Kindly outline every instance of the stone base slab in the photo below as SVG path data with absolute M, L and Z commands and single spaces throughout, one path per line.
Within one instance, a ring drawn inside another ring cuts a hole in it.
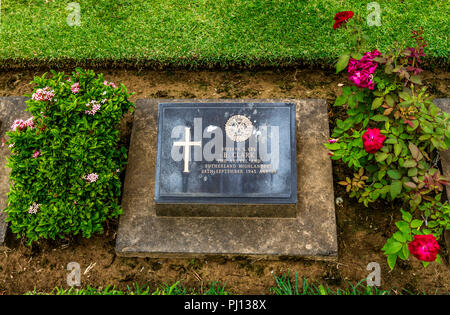
M 282 256 L 291 256 L 327 260 L 335 260 L 337 256 L 337 238 L 331 161 L 323 144 L 329 138 L 329 131 L 326 101 L 317 99 L 237 100 L 169 100 L 146 99 L 137 100 L 122 202 L 123 213 L 120 220 L 116 244 L 116 251 L 119 256 L 164 257 L 200 257 L 208 255 L 240 256 L 274 258 Z M 228 217 L 195 217 L 157 216 L 154 200 L 158 102 L 196 102 L 200 103 L 215 102 L 292 102 L 296 103 L 298 201 L 294 218 Z

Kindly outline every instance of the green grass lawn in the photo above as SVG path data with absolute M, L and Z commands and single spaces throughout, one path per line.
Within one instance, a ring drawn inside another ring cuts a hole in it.
M 334 13 L 343 10 L 352 10 L 365 18 L 370 14 L 365 5 L 372 1 L 352 0 L 271 0 L 52 0 L 2 0 L 1 5 L 0 48 L 0 67 L 17 65 L 50 64 L 62 65 L 66 62 L 91 62 L 99 64 L 115 61 L 144 65 L 168 65 L 194 67 L 199 66 L 272 66 L 301 63 L 312 64 L 330 63 L 347 45 L 349 30 L 332 31 Z M 380 0 L 382 25 L 369 27 L 366 23 L 364 28 L 370 39 L 369 49 L 377 48 L 382 50 L 388 47 L 396 40 L 409 39 L 411 29 L 422 26 L 429 45 L 427 49 L 432 64 L 448 65 L 450 22 L 448 17 L 450 2 L 441 0 Z M 69 2 L 79 2 L 81 10 L 81 26 L 69 26 L 65 20 L 70 13 L 66 8 Z

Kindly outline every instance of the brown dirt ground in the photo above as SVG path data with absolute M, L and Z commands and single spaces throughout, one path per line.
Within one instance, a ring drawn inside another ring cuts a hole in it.
M 47 293 L 57 286 L 67 288 L 66 280 L 68 273 L 66 267 L 69 262 L 78 262 L 82 269 L 82 286 L 104 287 L 108 285 L 114 285 L 124 288 L 135 283 L 147 285 L 154 289 L 162 283 L 173 283 L 179 280 L 187 287 L 199 290 L 214 280 L 226 284 L 226 288 L 235 294 L 269 294 L 269 288 L 274 285 L 273 275 L 280 275 L 289 271 L 291 275 L 295 272 L 311 281 L 327 284 L 331 287 L 345 287 L 348 281 L 355 284 L 368 275 L 367 264 L 374 261 L 380 263 L 382 271 L 382 289 L 404 288 L 412 292 L 450 293 L 450 280 L 448 252 L 441 241 L 443 261 L 441 265 L 431 264 L 425 269 L 414 257 L 399 264 L 391 273 L 380 248 L 393 231 L 392 227 L 399 214 L 399 205 L 379 203 L 367 208 L 348 198 L 344 190 L 336 184 L 346 173 L 345 168 L 334 162 L 335 197 L 342 197 L 344 201 L 341 206 L 336 206 L 339 250 L 338 262 L 322 262 L 299 259 L 272 261 L 240 258 L 228 259 L 217 257 L 205 259 L 166 259 L 124 258 L 116 257 L 114 249 L 117 221 L 108 222 L 105 233 L 88 239 L 77 238 L 61 241 L 42 241 L 31 247 L 26 246 L 12 235 L 8 236 L 9 250 L 0 253 L 0 294 L 19 294 L 35 289 Z M 132 99 L 157 97 L 165 98 L 325 98 L 331 104 L 341 89 L 338 85 L 347 81 L 344 75 L 338 75 L 326 70 L 295 69 L 247 71 L 148 71 L 95 69 L 104 73 L 106 80 L 125 84 L 129 91 L 136 92 Z M 41 75 L 43 71 L 0 72 L 0 96 L 16 96 L 32 92 L 29 83 L 34 75 Z M 436 97 L 448 97 L 449 73 L 441 70 L 424 72 L 424 82 Z M 127 143 L 132 118 L 127 116 L 122 127 L 122 142 Z M 336 113 L 330 108 L 330 118 L 331 124 Z

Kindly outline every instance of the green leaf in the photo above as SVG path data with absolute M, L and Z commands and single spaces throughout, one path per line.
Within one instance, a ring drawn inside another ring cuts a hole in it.
M 403 259 L 405 260 L 409 258 L 410 254 L 408 246 L 408 244 L 403 244 L 401 252 L 403 253 Z
M 420 227 L 423 223 L 423 221 L 421 220 L 415 219 L 413 220 L 412 220 L 411 224 L 411 228 L 416 228 Z
M 384 152 L 378 152 L 375 154 L 375 158 L 377 162 L 381 162 L 385 160 L 388 156 L 388 154 Z
M 383 142 L 386 144 L 398 144 L 398 140 L 397 139 L 393 137 L 389 137 L 388 139 Z
M 398 143 L 394 144 L 394 152 L 395 156 L 399 156 L 402 150 L 402 145 Z
M 412 75 L 409 80 L 414 83 L 417 84 L 422 84 L 421 78 L 419 76 L 413 75 Z
M 341 119 L 337 119 L 336 122 L 337 127 L 341 129 L 345 129 L 345 127 L 344 123 Z
M 391 154 L 389 154 L 386 160 L 386 163 L 389 165 L 392 163 L 393 157 Z
M 408 168 L 412 168 L 417 166 L 417 162 L 416 161 L 412 159 L 409 159 L 405 161 L 403 165 L 403 167 Z
M 393 270 L 395 266 L 397 258 L 397 255 L 393 254 L 392 255 L 388 255 L 387 260 L 389 266 L 391 270 Z
M 411 177 L 416 176 L 418 172 L 418 169 L 416 168 L 410 168 L 408 171 L 408 176 Z
M 330 150 L 334 150 L 332 151 L 340 149 L 341 145 L 337 142 L 333 143 L 325 143 L 325 147 L 326 147 Z
M 397 232 L 393 234 L 393 238 L 398 241 L 402 243 L 406 242 L 406 239 L 404 235 L 401 231 L 397 231 Z
M 385 99 L 387 104 L 389 105 L 387 106 L 393 107 L 394 105 L 394 100 L 391 95 L 387 94 L 389 95 L 386 95 Z
M 432 143 L 435 148 L 439 149 L 441 147 L 441 143 L 440 140 L 434 137 L 432 137 L 431 140 Z
M 409 212 L 401 210 L 402 215 L 402 219 L 407 222 L 411 222 L 412 218 L 412 216 Z
M 387 246 L 385 250 L 385 254 L 389 255 L 398 253 L 401 249 L 402 248 L 402 244 L 401 243 L 396 241 L 391 241 Z
M 399 180 L 395 180 L 391 183 L 390 188 L 390 192 L 392 199 L 394 199 L 401 193 L 402 189 L 402 182 Z
M 403 92 L 399 92 L 399 96 L 404 100 L 408 100 L 412 97 L 407 93 L 402 91 Z
M 410 229 L 409 224 L 407 222 L 403 221 L 399 221 L 395 223 L 395 224 L 401 232 L 409 234 L 411 232 Z
M 344 95 L 341 95 L 337 97 L 335 101 L 334 106 L 340 106 L 344 105 L 347 101 L 348 97 Z
M 350 95 L 348 99 L 348 107 L 352 109 L 354 109 L 355 108 L 357 104 L 356 100 L 357 100 L 355 95 Z
M 338 73 L 345 69 L 347 66 L 350 58 L 350 54 L 346 54 L 348 53 L 341 55 L 338 59 L 337 63 L 336 64 L 336 73 Z
M 342 89 L 343 95 L 344 95 L 348 97 L 352 94 L 352 88 L 349 86 L 344 86 Z
M 428 140 L 433 136 L 429 134 L 424 134 L 426 135 L 421 135 L 419 138 L 420 141 Z
M 393 170 L 391 169 L 387 171 L 388 176 L 393 179 L 399 179 L 403 176 L 396 170 Z
M 378 121 L 376 122 L 384 121 L 388 121 L 389 119 L 388 117 L 380 114 L 376 115 L 375 115 L 371 117 L 371 120 Z
M 382 97 L 377 97 L 377 99 L 376 97 L 372 103 L 371 109 L 373 110 L 378 108 L 379 107 L 383 104 L 384 98 Z

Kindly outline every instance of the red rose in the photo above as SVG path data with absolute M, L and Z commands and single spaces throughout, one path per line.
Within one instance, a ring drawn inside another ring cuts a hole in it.
M 354 12 L 350 11 L 343 11 L 337 13 L 334 18 L 335 22 L 333 26 L 333 29 L 337 29 L 338 28 L 344 23 L 345 23 L 354 16 Z
M 426 262 L 430 262 L 435 261 L 438 253 L 440 249 L 439 245 L 435 237 L 431 234 L 427 235 L 415 235 L 413 240 L 408 244 L 408 248 L 411 254 L 415 256 L 418 259 Z
M 383 143 L 386 137 L 383 135 L 381 135 L 380 130 L 376 128 L 372 128 L 374 129 L 369 129 L 362 135 L 363 144 L 365 151 L 372 154 L 377 152 L 383 145 Z

